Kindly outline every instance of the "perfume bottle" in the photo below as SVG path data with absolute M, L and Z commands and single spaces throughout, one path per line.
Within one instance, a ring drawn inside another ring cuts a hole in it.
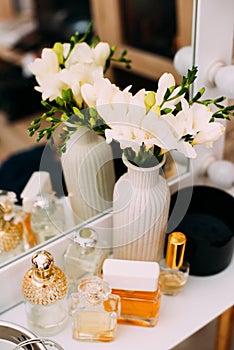
M 160 278 L 159 278 L 162 288 L 162 293 L 165 295 L 169 295 L 174 296 L 180 293 L 180 292 L 184 287 L 187 282 L 189 274 L 189 263 L 184 260 L 184 256 L 186 241 L 186 236 L 181 232 L 173 232 L 168 236 L 168 240 L 166 252 L 166 258 L 161 260 L 159 263 L 160 265 Z
M 25 302 L 26 313 L 29 327 L 39 335 L 44 336 L 50 336 L 59 333 L 66 325 L 68 318 L 67 290 L 68 286 L 66 276 L 60 268 L 54 265 L 54 258 L 48 251 L 42 250 L 35 253 L 32 258 L 32 267 L 25 273 L 22 286 Z
M 14 192 L 10 192 L 2 190 L 0 190 L 0 262 L 3 262 L 23 252 L 24 251 L 23 232 L 23 225 L 22 221 L 15 211 L 14 203 L 16 202 L 16 195 Z
M 78 287 L 78 293 L 72 293 L 70 297 L 70 313 L 72 317 L 72 334 L 74 339 L 86 341 L 102 341 L 104 342 L 111 341 L 116 337 L 117 319 L 119 314 L 120 304 L 120 299 L 117 295 L 113 295 L 111 292 L 110 285 L 102 279 L 96 276 L 91 276 L 81 281 Z
M 108 257 L 109 251 L 105 248 L 101 248 L 97 247 L 97 235 L 94 229 L 89 227 L 85 227 L 80 229 L 73 232 L 71 242 L 68 246 L 65 252 L 64 257 L 64 271 L 67 277 L 69 285 L 69 294 L 77 291 L 78 283 L 83 279 L 89 276 L 102 276 L 102 269 L 103 261 Z
M 157 324 L 159 316 L 161 297 L 161 290 L 159 282 L 158 284 L 159 272 L 160 272 L 158 262 L 111 259 L 105 259 L 103 266 L 103 279 L 108 282 L 112 289 L 112 293 L 120 296 L 121 302 L 121 312 L 118 321 L 120 323 L 134 325 L 151 327 Z
M 49 193 L 43 192 L 45 193 L 38 194 L 35 198 L 32 205 L 31 214 L 31 226 L 36 238 L 37 243 L 39 244 L 60 234 L 64 231 L 65 227 L 64 214 L 63 206 L 58 201 L 57 197 L 53 193 Z
M 47 238 L 46 235 L 52 226 L 51 221 L 48 217 L 46 210 L 48 204 L 46 205 L 47 198 L 44 204 L 43 202 L 43 198 L 46 198 L 46 194 L 41 200 L 42 193 L 45 193 L 49 195 L 53 193 L 52 185 L 49 172 L 43 171 L 35 171 L 31 176 L 28 181 L 21 194 L 22 202 L 22 216 L 24 224 L 24 242 L 25 250 L 27 250 L 42 242 Z M 35 204 L 35 208 L 38 202 L 43 203 L 42 206 L 44 206 L 44 209 L 40 208 L 41 209 L 34 208 L 35 218 L 33 220 L 38 233 L 33 231 L 32 224 L 32 218 L 33 204 Z M 47 226 L 42 226 L 46 219 Z M 42 222 L 41 226 L 38 225 L 38 221 Z M 44 235 L 43 228 L 45 231 L 45 238 Z M 60 219 L 63 217 L 61 215 Z

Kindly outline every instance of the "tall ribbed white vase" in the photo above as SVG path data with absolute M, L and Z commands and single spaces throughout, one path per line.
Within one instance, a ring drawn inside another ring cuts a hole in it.
M 67 188 L 75 223 L 80 223 L 112 207 L 113 202 L 113 190 L 115 182 L 115 176 L 113 159 L 111 146 L 106 143 L 105 139 L 86 127 L 82 127 L 74 134 L 72 136 L 67 143 L 67 150 L 62 156 L 61 160 L 65 181 Z
M 158 261 L 162 258 L 164 246 L 169 210 L 170 198 L 170 193 L 168 185 L 166 181 L 159 172 L 165 160 L 159 164 L 151 168 L 142 168 L 135 166 L 123 157 L 123 160 L 128 170 L 116 183 L 114 190 L 113 202 L 113 252 L 114 258 L 122 259 L 152 261 Z

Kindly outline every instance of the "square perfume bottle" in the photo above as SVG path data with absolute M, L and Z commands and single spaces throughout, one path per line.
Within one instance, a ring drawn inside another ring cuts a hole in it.
M 158 321 L 161 298 L 161 290 L 160 285 L 158 282 L 160 269 L 157 262 L 135 261 L 115 259 L 105 259 L 103 266 L 103 279 L 108 282 L 112 289 L 112 293 L 118 295 L 121 301 L 121 312 L 118 321 L 120 323 L 151 327 L 156 325 Z
M 117 319 L 119 315 L 120 305 L 120 299 L 117 295 L 113 295 L 107 282 L 96 276 L 91 276 L 81 281 L 78 287 L 78 293 L 72 293 L 70 297 L 70 313 L 72 317 L 72 335 L 75 340 L 87 341 L 106 342 L 111 341 L 115 338 L 117 323 Z

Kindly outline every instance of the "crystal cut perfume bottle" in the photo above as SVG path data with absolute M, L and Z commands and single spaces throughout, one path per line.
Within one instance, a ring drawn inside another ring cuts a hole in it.
M 0 190 L 0 263 L 9 259 L 23 252 L 24 251 L 23 236 L 23 224 L 21 218 L 15 212 L 14 204 L 16 201 L 16 195 L 14 192 L 10 192 L 2 190 Z
M 161 290 L 159 282 L 158 284 L 159 272 L 159 266 L 157 262 L 137 261 L 113 259 L 105 259 L 103 266 L 103 279 L 108 282 L 112 289 L 112 293 L 119 296 L 121 300 L 121 312 L 117 322 L 126 324 L 151 327 L 156 325 L 158 321 L 161 299 Z
M 189 274 L 189 263 L 184 260 L 184 256 L 186 241 L 186 236 L 181 232 L 173 232 L 168 236 L 168 240 L 166 254 L 166 258 L 160 261 L 160 278 L 159 278 L 162 288 L 162 293 L 165 295 L 169 295 L 174 296 L 180 293 L 183 288 L 187 282 Z
M 69 282 L 69 293 L 76 292 L 79 282 L 83 279 L 89 276 L 97 276 L 101 277 L 102 273 L 102 269 L 103 261 L 108 257 L 109 251 L 106 249 L 97 247 L 97 235 L 94 229 L 88 227 L 84 227 L 79 230 L 74 232 L 71 242 L 68 246 L 66 251 L 64 255 L 64 270 Z
M 112 341 L 116 336 L 117 318 L 119 314 L 120 304 L 120 298 L 117 296 L 112 294 L 108 283 L 96 276 L 92 276 L 82 280 L 79 285 L 77 293 L 72 293 L 70 297 L 70 312 L 72 316 L 72 320 L 73 338 L 77 340 L 90 341 L 104 341 L 102 342 Z
M 32 258 L 32 268 L 29 269 L 24 276 L 22 288 L 25 300 L 25 306 L 29 327 L 37 334 L 43 336 L 50 336 L 59 333 L 66 325 L 68 318 L 67 290 L 68 286 L 66 276 L 60 268 L 54 265 L 54 260 L 52 255 L 48 251 L 42 250 L 35 253 Z

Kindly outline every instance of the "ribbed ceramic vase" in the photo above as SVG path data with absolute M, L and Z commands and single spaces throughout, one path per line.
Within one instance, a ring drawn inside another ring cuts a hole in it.
M 152 168 L 141 168 L 133 165 L 127 159 L 123 157 L 123 161 L 127 167 L 127 172 L 117 181 L 114 190 L 113 201 L 113 252 L 114 258 L 131 260 L 158 261 L 162 258 L 164 246 L 169 210 L 170 198 L 170 193 L 168 185 L 166 181 L 160 172 L 165 160 Z
M 67 143 L 67 150 L 62 156 L 61 160 L 64 176 L 73 213 L 74 221 L 77 224 L 97 215 L 113 206 L 113 190 L 115 182 L 115 176 L 113 159 L 111 146 L 106 143 L 104 138 L 98 135 L 93 131 L 83 127 L 78 130 L 69 140 Z

